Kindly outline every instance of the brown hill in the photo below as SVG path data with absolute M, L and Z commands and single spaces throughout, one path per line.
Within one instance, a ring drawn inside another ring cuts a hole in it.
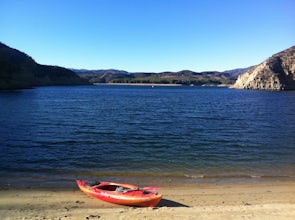
M 258 65 L 252 68 L 239 76 L 233 87 L 233 88 L 244 89 L 269 90 L 295 90 L 295 45 L 285 50 L 272 56 L 265 61 Z

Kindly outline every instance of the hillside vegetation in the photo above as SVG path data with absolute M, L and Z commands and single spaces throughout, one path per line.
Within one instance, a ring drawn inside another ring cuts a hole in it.
M 42 65 L 35 62 L 31 57 L 24 53 L 18 50 L 9 47 L 2 43 L 0 43 L 0 89 L 4 90 L 15 89 L 30 88 L 36 86 L 63 85 L 73 85 L 88 84 L 88 81 L 78 76 L 77 74 L 70 70 L 62 67 L 54 66 Z
M 170 84 L 193 85 L 211 85 L 232 84 L 237 80 L 237 75 L 234 71 L 229 73 L 227 72 L 207 71 L 209 72 L 194 72 L 189 70 L 185 70 L 177 72 L 165 72 L 157 73 L 143 72 L 129 73 L 125 71 L 113 70 L 73 70 L 77 73 L 82 77 L 86 79 L 91 83 L 141 83 L 164 84 Z

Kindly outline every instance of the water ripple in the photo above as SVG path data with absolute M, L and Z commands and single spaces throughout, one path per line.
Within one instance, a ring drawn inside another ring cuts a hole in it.
M 62 180 L 63 185 L 66 180 L 70 181 L 82 174 L 89 177 L 93 175 L 106 177 L 117 176 L 148 176 L 152 178 L 171 177 L 195 179 L 273 177 L 295 176 L 295 136 L 295 92 L 265 92 L 234 90 L 223 88 L 183 87 L 174 88 L 164 87 L 151 88 L 147 87 L 103 86 L 86 86 L 84 87 L 46 87 L 29 90 L 23 90 L 17 93 L 0 93 L 0 131 L 1 151 L 0 172 L 6 181 L 20 174 L 28 180 L 29 176 L 41 181 L 52 178 L 50 182 Z

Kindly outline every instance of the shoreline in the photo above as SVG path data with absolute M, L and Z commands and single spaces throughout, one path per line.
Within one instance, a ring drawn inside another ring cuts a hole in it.
M 125 86 L 145 86 L 158 87 L 156 86 L 163 87 L 182 87 L 180 86 L 187 87 L 221 87 L 225 87 L 230 88 L 231 85 L 225 84 L 217 84 L 219 85 L 211 84 L 193 85 L 176 84 L 172 84 L 154 83 L 93 83 L 93 85 L 107 85 L 114 86 L 112 85 Z
M 16 175 L 3 175 L 0 181 L 0 189 L 10 189 L 45 188 L 61 188 L 76 187 L 75 179 L 85 179 L 91 181 L 103 181 L 123 183 L 128 183 L 139 186 L 146 185 L 180 186 L 188 184 L 210 184 L 214 183 L 221 184 L 256 183 L 279 182 L 295 182 L 295 175 L 287 170 L 284 173 L 278 174 L 252 174 L 236 174 L 224 173 L 219 175 L 213 174 L 209 175 L 205 174 L 196 175 L 175 173 L 155 173 L 124 172 L 126 173 L 118 172 L 100 172 L 90 173 L 86 172 L 77 174 L 78 173 L 56 174 L 50 174 L 50 177 L 41 174 L 18 176 L 16 180 Z
M 221 183 L 184 183 L 186 184 L 173 183 L 165 185 L 160 185 L 159 193 L 163 194 L 163 198 L 156 208 L 137 208 L 117 205 L 101 201 L 88 196 L 82 192 L 77 187 L 61 188 L 37 188 L 17 189 L 9 188 L 0 190 L 0 216 L 4 219 L 96 219 L 177 219 L 242 219 L 246 218 L 253 219 L 294 219 L 295 215 L 295 181 L 270 181 L 268 182 L 249 182 Z
M 181 84 L 165 84 L 149 83 L 93 83 L 93 85 L 108 85 L 112 86 L 114 85 L 123 86 L 121 85 L 126 86 L 152 86 L 150 87 L 160 86 L 173 87 L 184 86 Z
M 295 182 L 295 175 L 281 175 L 277 176 L 267 175 L 226 175 L 222 176 L 214 175 L 199 175 L 195 176 L 187 175 L 177 175 L 179 174 L 171 175 L 161 175 L 153 174 L 153 175 L 133 173 L 133 176 L 129 173 L 125 173 L 125 176 L 120 173 L 112 173 L 110 176 L 105 173 L 99 173 L 101 174 L 89 175 L 80 175 L 79 177 L 75 175 L 63 176 L 59 175 L 48 178 L 45 176 L 22 176 L 15 179 L 15 176 L 4 176 L 0 181 L 0 190 L 13 189 L 24 189 L 24 190 L 32 188 L 38 189 L 47 188 L 54 188 L 58 189 L 69 188 L 73 188 L 76 186 L 75 179 L 83 179 L 91 181 L 102 181 L 124 183 L 129 183 L 133 185 L 137 185 L 143 187 L 143 185 L 148 186 L 181 186 L 191 184 L 234 184 L 247 183 L 252 184 L 257 183 L 280 182 Z

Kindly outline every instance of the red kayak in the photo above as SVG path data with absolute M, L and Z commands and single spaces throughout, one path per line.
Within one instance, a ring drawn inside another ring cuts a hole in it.
M 80 190 L 89 195 L 98 199 L 108 202 L 123 205 L 133 206 L 146 207 L 153 207 L 157 205 L 161 199 L 163 195 L 156 193 L 158 192 L 148 191 L 149 187 L 145 188 L 140 188 L 136 186 L 128 184 L 124 184 L 108 182 L 101 182 L 93 184 L 89 184 L 87 180 L 76 180 L 78 186 L 79 186 Z M 153 187 L 149 188 L 152 189 Z

